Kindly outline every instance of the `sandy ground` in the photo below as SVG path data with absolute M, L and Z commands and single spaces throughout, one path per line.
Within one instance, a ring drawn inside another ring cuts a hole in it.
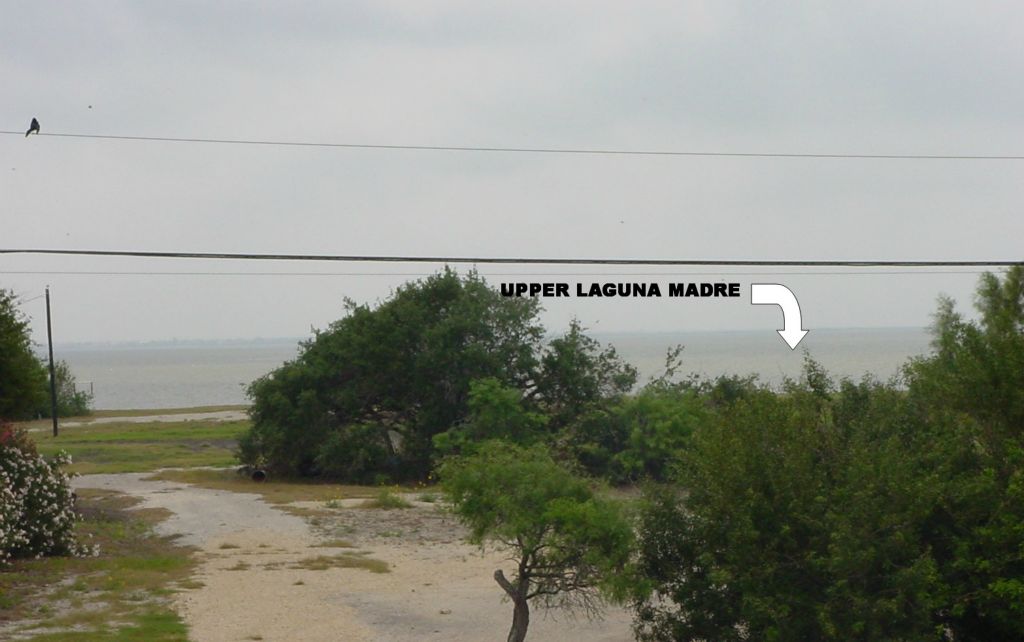
M 204 586 L 178 594 L 177 607 L 189 626 L 194 642 L 221 642 L 250 640 L 320 642 L 399 641 L 463 641 L 504 640 L 511 621 L 511 607 L 492 578 L 493 570 L 501 567 L 511 576 L 511 565 L 497 552 L 480 553 L 478 549 L 463 543 L 463 529 L 435 504 L 415 501 L 413 509 L 387 510 L 359 508 L 359 500 L 330 504 L 305 502 L 296 507 L 316 511 L 313 518 L 303 518 L 267 505 L 258 495 L 196 488 L 180 483 L 144 480 L 147 474 L 85 475 L 74 479 L 74 486 L 117 490 L 143 498 L 142 507 L 164 507 L 175 514 L 157 527 L 164 534 L 181 534 L 181 542 L 199 547 L 200 565 L 196 578 Z M 581 640 L 605 642 L 631 640 L 629 613 L 612 607 L 602 621 L 573 620 L 562 614 L 548 615 L 534 610 L 528 640 Z M 297 565 L 304 559 L 347 554 L 387 561 L 391 572 L 377 574 L 361 568 L 308 569 Z
M 226 410 L 219 411 L 157 415 L 143 416 L 108 417 L 91 418 L 83 421 L 61 421 L 59 426 L 68 427 L 78 427 L 82 426 L 112 423 L 140 423 L 163 422 L 212 421 L 237 421 L 249 419 L 247 412 L 243 410 Z M 44 426 L 35 430 L 49 430 L 49 427 Z

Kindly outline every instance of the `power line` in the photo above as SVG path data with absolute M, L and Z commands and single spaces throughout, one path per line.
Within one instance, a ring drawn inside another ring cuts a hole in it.
M 211 252 L 175 252 L 47 249 L 0 249 L 0 254 L 28 254 L 151 258 L 177 258 L 227 260 L 312 261 L 385 263 L 486 264 L 639 265 L 654 266 L 707 266 L 768 267 L 1002 267 L 1018 265 L 1024 266 L 1024 260 L 1008 261 L 993 260 L 959 261 L 869 260 L 782 260 L 664 259 L 555 258 L 509 257 L 399 256 L 231 253 Z
M 435 145 L 348 143 L 243 139 L 223 139 L 207 138 L 66 133 L 48 132 L 37 135 L 53 137 L 126 141 L 134 141 L 235 145 L 383 150 L 503 153 L 624 156 L 713 157 L 753 158 L 906 160 L 1008 161 L 1024 161 L 1024 155 L 908 154 L 828 153 L 752 152 L 653 150 L 643 150 L 592 148 L 567 148 Z M 0 130 L 0 134 L 24 136 L 24 132 Z
M 863 272 L 814 271 L 768 272 L 639 272 L 488 272 L 486 276 L 499 277 L 674 277 L 699 276 L 861 276 L 896 275 L 977 275 L 984 272 L 976 270 L 913 270 L 909 269 Z M 50 270 L 46 271 L 28 270 L 0 270 L 2 275 L 54 275 L 77 276 L 217 276 L 236 277 L 259 276 L 312 277 L 413 277 L 428 276 L 430 272 L 318 272 L 268 271 L 250 272 L 201 271 L 120 271 Z

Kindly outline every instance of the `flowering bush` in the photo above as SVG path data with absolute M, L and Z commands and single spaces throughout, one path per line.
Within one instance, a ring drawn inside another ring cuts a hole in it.
M 75 541 L 73 529 L 75 515 L 68 475 L 60 467 L 69 463 L 71 458 L 62 452 L 49 461 L 37 453 L 34 445 L 23 430 L 15 430 L 10 424 L 0 424 L 0 566 L 12 558 L 49 555 L 71 554 L 78 555 L 90 552 L 87 548 L 78 546 Z

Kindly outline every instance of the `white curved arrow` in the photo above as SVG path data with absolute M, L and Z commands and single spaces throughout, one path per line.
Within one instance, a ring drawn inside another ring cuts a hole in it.
M 777 331 L 791 349 L 795 348 L 809 331 L 802 329 L 802 320 L 799 304 L 793 292 L 786 286 L 779 284 L 756 283 L 751 285 L 751 304 L 756 305 L 779 305 L 783 313 L 784 328 Z

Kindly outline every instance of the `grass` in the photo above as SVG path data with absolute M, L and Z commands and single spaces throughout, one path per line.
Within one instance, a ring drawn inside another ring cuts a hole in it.
M 314 545 L 315 547 L 324 548 L 355 548 L 354 544 L 347 540 L 341 539 L 331 539 Z
M 150 479 L 173 481 L 191 484 L 212 489 L 261 494 L 265 501 L 274 504 L 287 504 L 299 501 L 319 501 L 326 502 L 340 498 L 370 498 L 378 489 L 370 487 L 301 481 L 270 479 L 264 482 L 253 482 L 247 477 L 232 470 L 166 470 L 154 474 Z M 310 515 L 323 513 L 315 509 L 304 509 Z
M 359 568 L 375 573 L 386 573 L 391 571 L 386 561 L 367 557 L 360 553 L 342 553 L 331 556 L 319 556 L 301 560 L 290 566 L 290 568 L 317 571 L 322 571 L 332 568 Z
M 386 510 L 411 508 L 412 504 L 399 495 L 395 494 L 391 489 L 385 488 L 380 490 L 374 498 L 366 501 L 361 504 L 361 508 L 369 508 L 382 509 Z
M 100 556 L 79 558 L 59 557 L 16 561 L 0 570 L 0 638 L 12 634 L 35 641 L 102 642 L 129 640 L 151 640 L 163 642 L 185 642 L 188 636 L 184 624 L 167 603 L 167 595 L 188 585 L 195 562 L 189 557 L 190 549 L 176 545 L 172 539 L 154 535 L 150 526 L 169 515 L 166 511 L 150 509 L 126 511 L 139 500 L 117 493 L 84 489 L 79 491 L 78 509 L 84 518 L 75 525 L 80 542 L 100 545 Z
M 116 423 L 88 425 L 63 429 L 58 438 L 42 432 L 32 435 L 40 452 L 51 456 L 61 449 L 71 453 L 73 463 L 67 470 L 83 474 L 90 473 L 144 472 L 164 467 L 225 466 L 237 464 L 234 455 L 238 437 L 250 426 L 248 421 L 225 422 L 205 421 L 146 423 Z

